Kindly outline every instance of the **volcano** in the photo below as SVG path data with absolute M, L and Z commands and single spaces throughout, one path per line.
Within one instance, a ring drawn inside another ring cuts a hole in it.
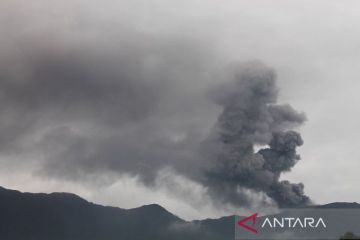
M 230 240 L 234 239 L 234 216 L 228 216 L 216 219 L 186 221 L 176 216 L 157 204 L 147 205 L 131 209 L 123 209 L 115 207 L 103 206 L 89 202 L 74 194 L 68 193 L 25 193 L 0 187 L 0 239 L 5 240 L 90 240 L 109 240 L 122 239 L 141 240 L 145 239 L 168 240 L 192 239 L 213 240 L 217 239 Z M 315 206 L 319 208 L 360 208 L 360 204 L 341 202 Z

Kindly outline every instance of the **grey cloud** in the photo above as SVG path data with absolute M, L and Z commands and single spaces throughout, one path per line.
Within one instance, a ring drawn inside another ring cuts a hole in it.
M 144 120 L 156 106 L 158 91 L 155 83 L 147 83 L 135 73 L 128 69 L 124 70 L 127 66 L 113 64 L 105 67 L 104 63 L 88 64 L 85 59 L 74 59 L 71 54 L 65 58 L 54 56 L 39 60 L 35 59 L 25 67 L 32 69 L 30 73 L 21 79 L 16 79 L 12 74 L 4 74 L 0 83 L 1 133 L 1 142 L 11 144 L 11 139 L 16 142 L 12 145 L 20 145 L 17 141 L 25 134 L 30 134 L 35 131 L 58 125 L 79 122 L 83 124 L 95 124 L 103 126 L 120 126 L 128 122 L 134 122 Z
M 140 34 L 135 31 L 117 31 L 118 42 L 107 41 L 107 32 L 96 28 L 97 41 L 89 40 L 83 37 L 88 30 L 77 29 L 76 36 L 83 41 L 83 45 L 71 44 L 68 48 L 60 40 L 75 41 L 72 37 L 61 31 L 56 33 L 61 39 L 53 42 L 50 48 L 48 41 L 34 38 L 38 41 L 44 41 L 44 47 L 32 46 L 33 36 L 28 36 L 20 43 L 8 43 L 15 48 L 20 48 L 24 51 L 10 51 L 8 56 L 11 61 L 4 61 L 0 64 L 2 79 L 0 86 L 1 135 L 2 147 L 1 154 L 13 154 L 15 158 L 20 153 L 29 152 L 39 156 L 40 168 L 37 172 L 46 177 L 50 176 L 81 181 L 87 173 L 105 172 L 126 173 L 137 175 L 147 183 L 151 184 L 160 169 L 167 166 L 174 166 L 183 172 L 194 159 L 195 148 L 208 124 L 193 120 L 199 118 L 191 113 L 198 112 L 199 106 L 206 111 L 200 92 L 205 90 L 187 85 L 195 79 L 200 82 L 203 74 L 202 70 L 210 63 L 205 48 L 190 40 L 169 34 L 160 38 L 149 34 Z M 31 161 L 22 160 L 17 164 L 26 164 Z
M 303 194 L 303 185 L 294 185 L 287 182 L 279 182 L 280 174 L 291 169 L 300 158 L 296 151 L 296 147 L 301 146 L 303 142 L 300 135 L 296 132 L 287 130 L 302 124 L 305 120 L 304 114 L 296 112 L 290 105 L 277 105 L 276 102 L 278 93 L 274 71 L 259 62 L 250 62 L 240 66 L 233 83 L 230 87 L 222 86 L 211 94 L 224 109 L 219 117 L 209 145 L 218 145 L 217 150 L 211 154 L 216 156 L 214 167 L 208 171 L 207 175 L 211 184 L 209 189 L 214 189 L 215 195 L 221 195 L 224 201 L 229 201 L 235 204 L 242 201 L 246 203 L 246 199 L 239 199 L 238 195 L 241 195 L 241 188 L 248 188 L 257 191 L 264 192 L 281 206 L 297 206 L 309 203 L 309 198 Z M 270 147 L 261 149 L 257 153 L 254 148 L 258 145 L 266 145 Z
M 54 177 L 82 181 L 91 173 L 108 174 L 130 174 L 138 176 L 146 185 L 153 185 L 159 170 L 169 167 L 178 173 L 204 185 L 215 200 L 238 206 L 250 204 L 248 190 L 266 194 L 281 206 L 289 206 L 305 204 L 309 201 L 303 193 L 303 185 L 278 181 L 282 172 L 290 170 L 299 159 L 295 149 L 303 143 L 297 132 L 289 131 L 305 122 L 305 115 L 297 112 L 289 105 L 277 105 L 278 90 L 275 71 L 258 62 L 237 65 L 224 77 L 214 80 L 209 77 L 226 63 L 216 53 L 208 39 L 204 44 L 203 38 L 195 39 L 186 34 L 182 36 L 174 29 L 166 34 L 158 35 L 141 30 L 131 23 L 126 27 L 112 23 L 104 29 L 102 24 L 93 28 L 86 24 L 84 28 L 76 24 L 63 28 L 64 20 L 45 26 L 46 37 L 40 32 L 23 33 L 28 24 L 17 19 L 10 24 L 21 29 L 12 33 L 14 38 L 22 40 L 0 45 L 1 50 L 7 53 L 7 60 L 0 63 L 0 153 L 15 155 L 30 151 L 38 156 L 36 173 L 48 178 Z M 206 94 L 214 82 L 223 82 L 208 94 L 214 102 L 208 100 Z M 259 145 L 264 148 L 257 152 L 253 149 Z M 26 164 L 26 159 L 22 159 L 18 164 Z M 220 115 L 216 118 L 219 110 L 213 102 L 220 107 Z M 9 46 L 17 51 L 7 50 Z

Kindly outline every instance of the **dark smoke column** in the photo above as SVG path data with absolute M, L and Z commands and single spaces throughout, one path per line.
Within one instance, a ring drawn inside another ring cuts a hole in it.
M 287 181 L 279 181 L 281 173 L 288 171 L 293 167 L 300 158 L 295 149 L 303 144 L 300 134 L 291 129 L 302 124 L 306 119 L 304 114 L 296 111 L 289 105 L 276 105 L 278 93 L 276 85 L 276 76 L 273 70 L 259 62 L 251 62 L 239 66 L 234 75 L 234 81 L 219 87 L 212 92 L 212 97 L 223 109 L 219 117 L 210 140 L 212 155 L 216 157 L 215 164 L 206 174 L 210 193 L 222 196 L 222 201 L 231 203 L 235 205 L 247 205 L 249 200 L 247 196 L 249 190 L 257 192 L 262 192 L 272 199 L 281 207 L 294 207 L 308 204 L 311 200 L 303 193 L 303 184 L 293 184 Z M 256 152 L 255 147 L 264 147 Z

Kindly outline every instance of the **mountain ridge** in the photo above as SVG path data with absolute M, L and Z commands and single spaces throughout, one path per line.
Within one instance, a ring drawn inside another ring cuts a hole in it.
M 144 239 L 165 240 L 190 240 L 194 239 L 215 240 L 219 239 L 226 240 L 234 239 L 234 216 L 227 216 L 214 219 L 209 219 L 186 221 L 168 211 L 158 204 L 151 204 L 129 209 L 110 206 L 104 206 L 87 201 L 75 194 L 63 192 L 47 193 L 30 193 L 7 189 L 0 186 L 0 239 L 5 240 L 44 240 L 92 240 L 99 240 L 125 239 L 140 240 Z M 360 204 L 339 202 L 316 206 L 321 207 L 353 207 L 360 208 Z

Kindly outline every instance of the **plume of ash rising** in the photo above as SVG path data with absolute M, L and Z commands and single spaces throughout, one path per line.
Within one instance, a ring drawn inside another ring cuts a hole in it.
M 208 144 L 212 146 L 211 154 L 216 158 L 215 163 L 206 174 L 210 192 L 222 196 L 222 200 L 237 205 L 247 204 L 248 199 L 245 198 L 244 189 L 248 189 L 264 193 L 277 203 L 279 207 L 291 207 L 305 205 L 311 201 L 304 193 L 304 187 L 302 183 L 296 184 L 279 180 L 281 173 L 288 171 L 296 164 L 300 157 L 296 152 L 296 148 L 304 143 L 300 135 L 291 129 L 303 123 L 306 119 L 304 114 L 296 111 L 289 105 L 277 105 L 278 90 L 276 84 L 276 76 L 273 70 L 258 62 L 252 62 L 241 65 L 235 76 L 235 80 L 230 84 L 221 86 L 214 90 L 211 95 L 215 102 L 221 106 L 222 110 Z M 259 150 L 255 151 L 256 146 L 267 146 Z

